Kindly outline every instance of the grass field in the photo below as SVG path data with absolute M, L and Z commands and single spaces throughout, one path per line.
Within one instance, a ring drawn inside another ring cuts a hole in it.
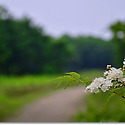
M 54 85 L 51 80 L 59 76 L 57 75 L 26 75 L 24 76 L 17 76 L 19 77 L 11 76 L 0 76 L 0 121 L 4 121 L 5 118 L 11 115 L 22 106 L 27 103 L 36 99 L 40 98 L 45 95 L 51 93 L 55 91 L 55 86 L 56 86 L 55 82 Z M 87 76 L 92 79 L 101 75 L 102 75 L 102 70 L 87 70 L 80 73 L 82 77 L 86 77 Z
M 107 94 L 108 93 L 98 93 L 100 94 L 96 94 L 87 96 L 86 101 L 86 110 L 85 112 L 79 111 L 72 117 L 72 121 L 83 122 L 125 122 L 125 99 L 124 101 L 121 97 L 120 99 L 117 95 L 114 95 L 106 104 Z
M 0 121 L 4 121 L 4 117 L 5 118 L 10 115 L 16 110 L 20 107 L 29 102 L 30 101 L 34 100 L 40 97 L 46 95 L 44 94 L 52 93 L 50 92 L 55 91 L 55 85 L 51 83 L 51 80 L 57 77 L 57 75 L 27 75 L 25 76 L 16 77 L 14 76 L 0 76 Z

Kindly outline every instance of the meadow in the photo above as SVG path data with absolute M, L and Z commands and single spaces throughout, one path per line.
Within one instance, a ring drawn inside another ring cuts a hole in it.
M 4 121 L 5 118 L 9 117 L 9 116 L 14 114 L 16 110 L 17 110 L 24 105 L 28 103 L 44 96 L 51 93 L 56 91 L 55 86 L 59 83 L 55 83 L 51 81 L 61 75 L 57 74 L 59 75 L 55 74 L 57 75 L 32 75 L 14 76 L 7 76 L 1 75 L 0 78 L 0 121 Z M 92 79 L 95 77 L 99 76 L 102 72 L 101 70 L 87 70 L 82 72 L 81 73 L 82 77 L 86 77 L 87 76 L 91 78 Z M 63 85 L 61 88 L 65 88 L 64 87 Z M 61 89 L 60 88 L 56 88 L 59 89 Z
M 51 81 L 60 75 L 25 75 L 23 76 L 0 76 L 0 121 L 3 121 L 8 117 L 12 115 L 23 106 L 30 102 L 43 97 L 48 94 L 48 95 L 56 91 L 55 86 L 58 84 Z M 85 104 L 86 109 L 85 112 L 81 111 L 76 112 L 72 117 L 72 121 L 79 122 L 124 122 L 125 120 L 124 116 L 125 104 L 125 100 L 124 100 L 116 95 L 114 95 L 107 103 L 107 96 L 111 94 L 109 93 L 104 93 L 102 92 L 98 94 L 90 94 L 86 95 L 85 100 L 84 99 L 86 106 Z M 103 72 L 103 70 L 86 70 L 80 73 L 83 78 L 87 76 L 92 80 L 96 77 L 98 77 L 102 76 Z M 60 89 L 62 88 L 58 88 L 56 89 Z
M 52 84 L 50 81 L 58 76 L 56 75 L 25 75 L 23 76 L 0 76 L 0 121 L 4 121 L 5 118 L 13 114 L 14 112 L 27 103 L 28 103 L 43 96 L 52 92 L 53 91 L 55 91 L 55 84 Z
M 15 112 L 17 110 L 24 105 L 32 101 L 36 101 L 34 100 L 42 97 L 46 95 L 56 91 L 55 86 L 59 83 L 55 83 L 51 81 L 59 76 L 60 75 L 33 75 L 15 76 L 7 76 L 1 75 L 0 78 L 0 121 L 4 121 L 5 118 L 11 116 L 9 115 L 13 115 Z M 82 77 L 86 77 L 87 76 L 91 78 L 92 79 L 95 77 L 99 76 L 102 72 L 101 70 L 89 70 L 91 71 L 86 70 L 86 71 L 81 72 Z M 61 88 L 56 88 L 59 89 Z M 63 89 L 63 86 L 62 87 Z

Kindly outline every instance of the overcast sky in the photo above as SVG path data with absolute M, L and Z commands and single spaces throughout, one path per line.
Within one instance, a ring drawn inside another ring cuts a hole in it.
M 125 20 L 125 0 L 0 0 L 0 5 L 5 5 L 14 16 L 19 18 L 23 16 L 23 15 L 27 15 L 32 18 L 35 23 L 40 25 L 44 28 L 45 32 L 54 36 L 59 36 L 65 33 L 67 33 L 73 35 L 93 35 L 105 38 L 109 38 L 111 35 L 108 29 L 108 26 L 114 22 L 118 20 Z

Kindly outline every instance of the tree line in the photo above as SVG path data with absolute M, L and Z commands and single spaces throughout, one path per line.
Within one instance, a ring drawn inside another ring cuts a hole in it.
M 75 37 L 65 34 L 58 38 L 55 38 L 45 33 L 42 27 L 35 24 L 30 18 L 26 17 L 24 17 L 20 19 L 15 19 L 8 11 L 5 7 L 1 6 L 0 9 L 0 73 L 3 74 L 9 75 L 11 74 L 15 75 L 28 74 L 51 73 L 59 73 L 69 71 L 80 71 L 84 69 L 88 69 L 95 68 L 104 69 L 107 63 L 113 64 L 114 50 L 114 46 L 113 42 L 107 41 L 103 39 L 90 36 L 84 37 L 86 36 L 79 36 Z

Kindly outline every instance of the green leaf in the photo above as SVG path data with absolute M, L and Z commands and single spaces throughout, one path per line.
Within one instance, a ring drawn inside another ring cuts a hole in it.
M 125 71 L 123 71 L 123 75 L 125 76 Z
M 83 80 L 79 80 L 78 82 L 77 80 L 77 86 L 79 86 L 79 85 L 84 83 L 84 81 Z
M 70 73 L 65 73 L 66 75 L 70 75 L 76 79 L 80 79 L 80 74 L 79 74 L 75 72 L 68 72 Z
M 84 83 L 86 87 L 88 85 L 93 81 L 89 80 L 89 78 L 87 77 L 83 79 L 80 79 L 78 84 L 77 85 L 77 86 Z
M 75 83 L 74 79 L 73 81 L 67 81 L 67 83 L 65 87 L 65 89 L 70 86 L 74 83 Z
M 66 77 L 63 76 L 59 77 L 53 80 L 55 83 L 58 83 L 56 87 L 54 88 L 57 88 L 63 84 L 65 79 L 65 78 Z
M 65 75 L 67 76 L 62 76 L 55 79 L 54 82 L 58 83 L 56 87 L 56 88 L 60 86 L 65 83 L 66 85 L 66 87 L 64 88 L 66 88 L 72 84 L 73 81 L 74 83 L 76 79 L 69 75 Z
M 84 83 L 87 85 L 91 83 L 91 82 L 88 77 L 84 78 L 84 79 L 79 76 L 81 75 L 75 72 L 68 72 L 70 73 L 65 73 L 65 75 L 57 78 L 55 80 L 56 83 L 58 83 L 56 87 L 56 88 L 60 86 L 64 83 L 66 84 L 65 88 L 69 87 L 70 86 L 71 86 L 74 82 L 77 86 Z
M 84 81 L 88 82 L 89 80 L 89 78 L 87 77 L 83 79 L 85 80 Z

